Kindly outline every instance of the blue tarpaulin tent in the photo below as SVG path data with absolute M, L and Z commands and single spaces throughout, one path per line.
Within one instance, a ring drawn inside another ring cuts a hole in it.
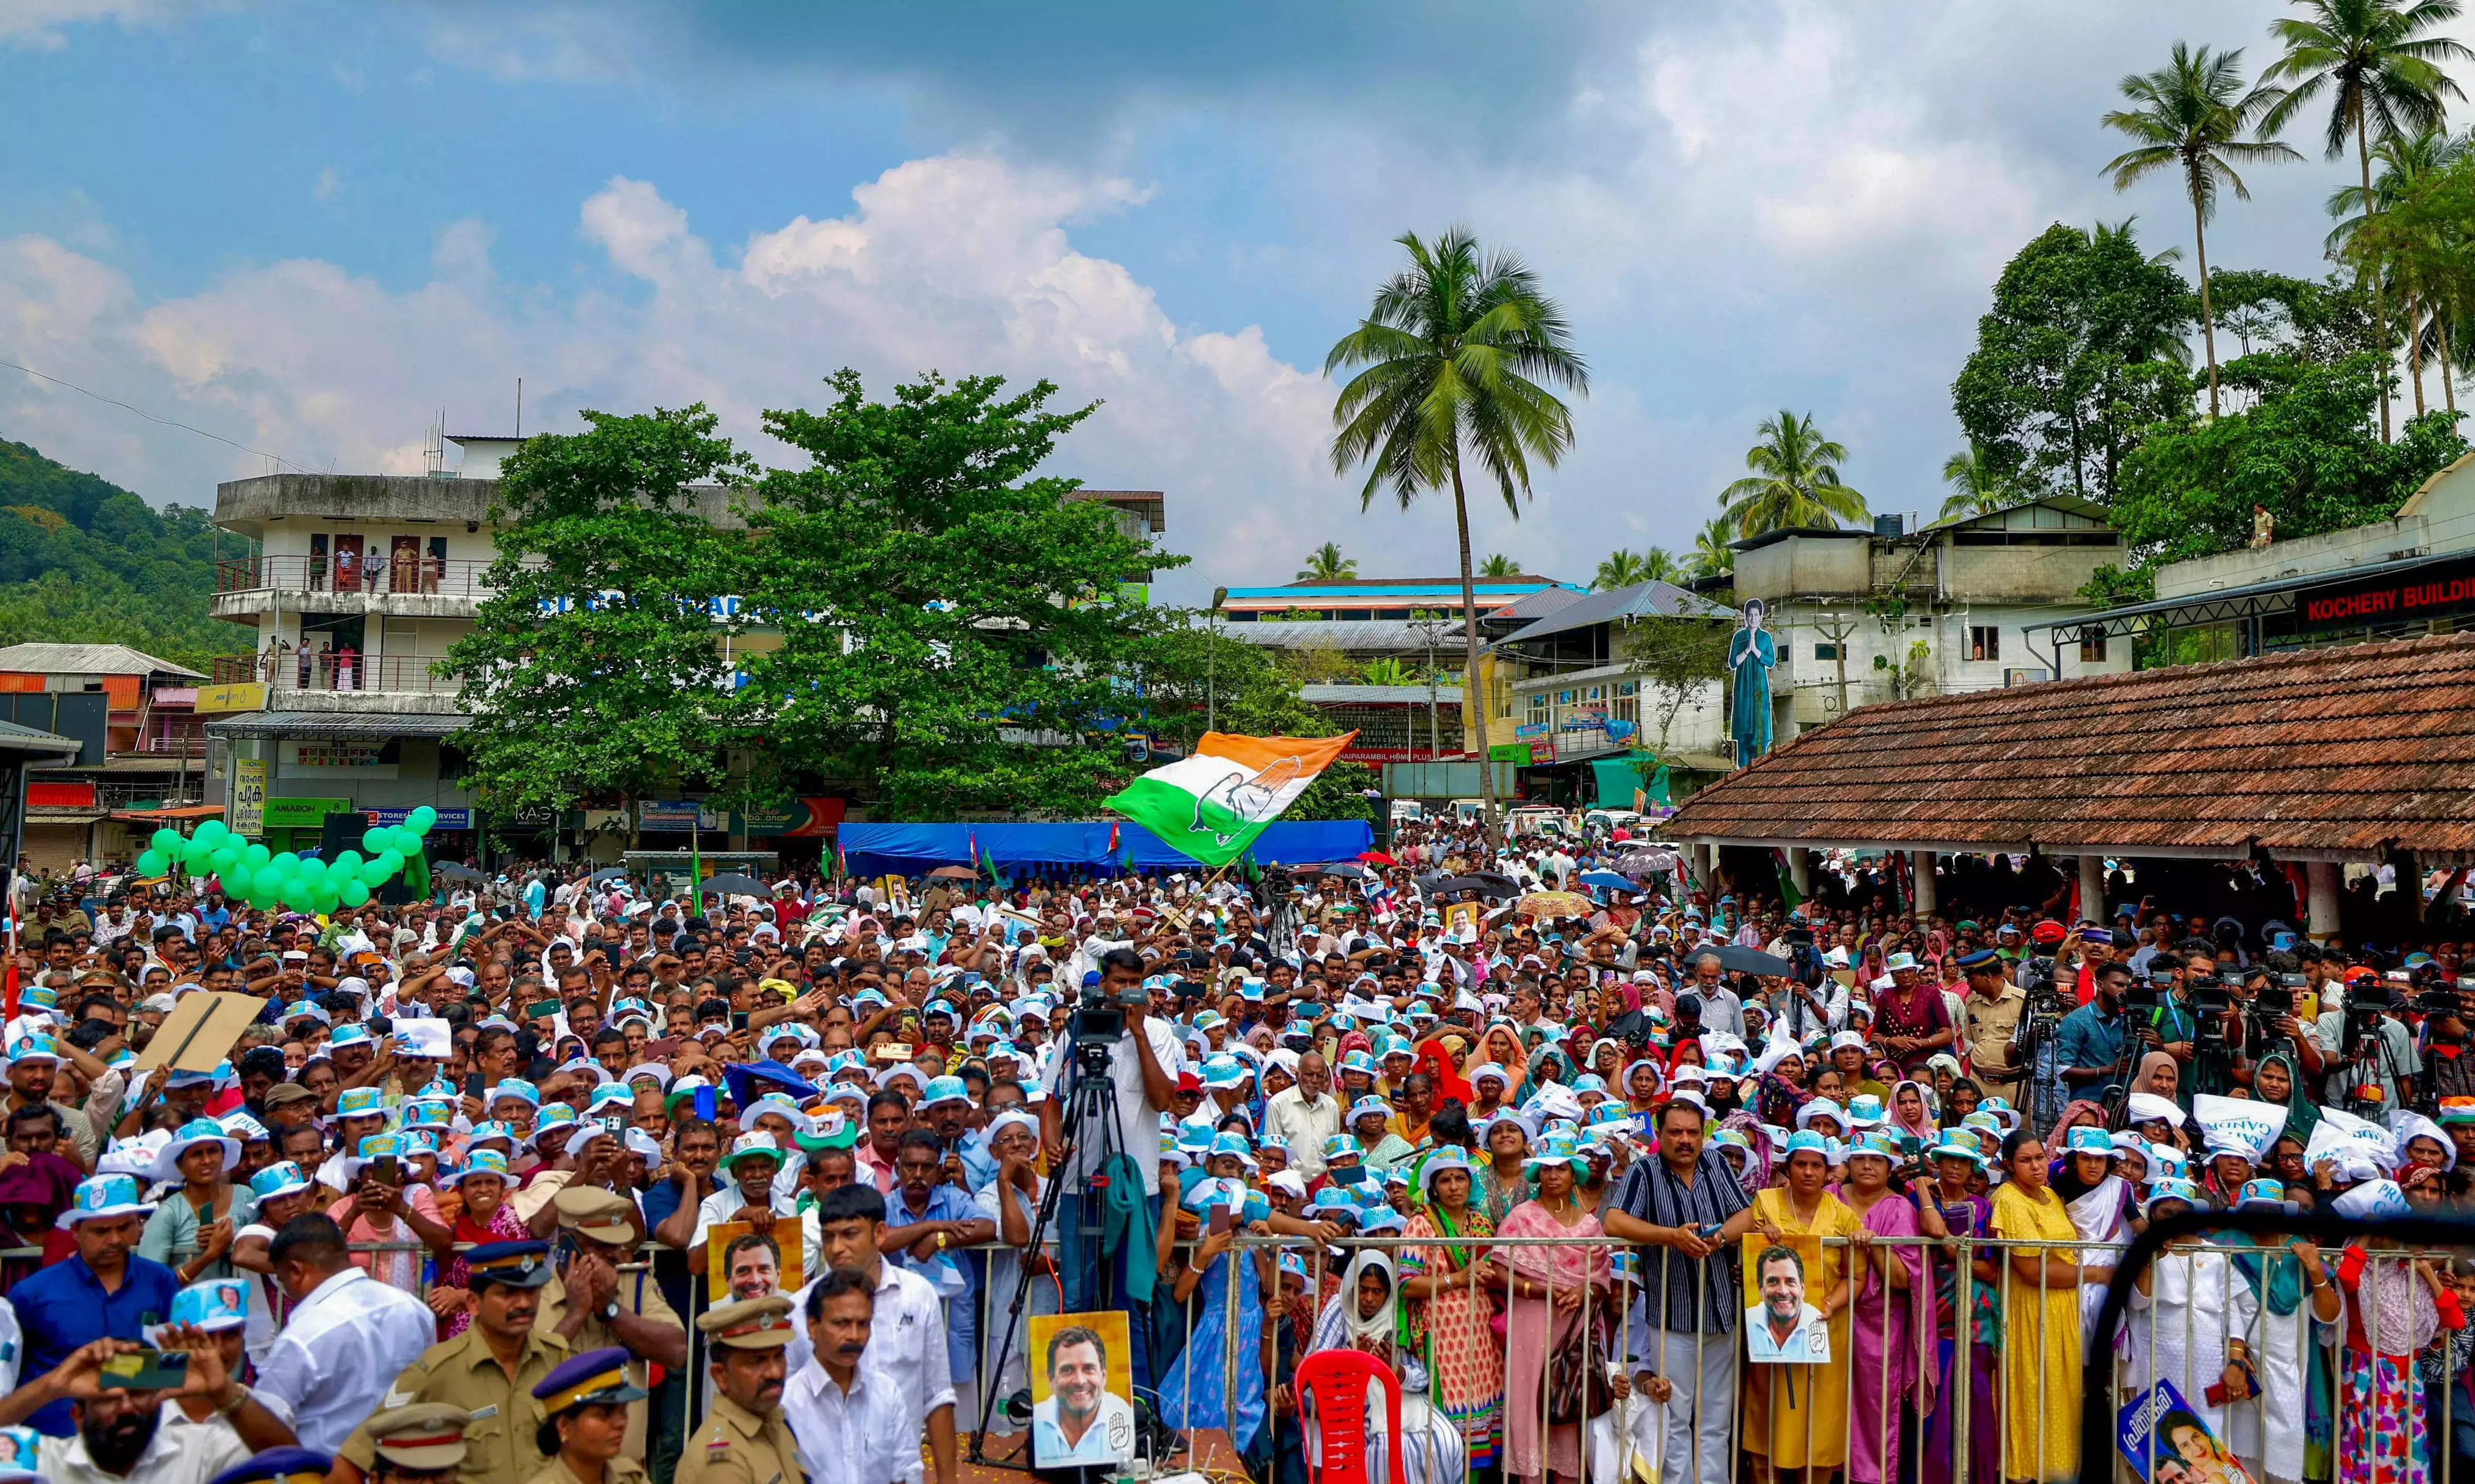
M 1117 826 L 1118 849 L 1113 854 L 1109 822 L 1084 823 L 845 823 L 838 828 L 838 842 L 849 871 L 856 876 L 919 875 L 943 864 L 973 865 L 972 845 L 1005 874 L 1061 868 L 1109 873 L 1129 867 L 1157 870 L 1198 867 L 1192 859 L 1170 848 L 1149 830 L 1130 823 Z M 1267 827 L 1249 853 L 1258 864 L 1350 861 L 1373 847 L 1373 829 L 1364 821 L 1278 821 Z

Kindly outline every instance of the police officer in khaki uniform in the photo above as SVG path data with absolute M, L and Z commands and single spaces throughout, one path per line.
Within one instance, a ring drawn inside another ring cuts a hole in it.
M 613 1346 L 571 1357 L 532 1389 L 544 1416 L 538 1444 L 552 1459 L 528 1484 L 647 1484 L 644 1466 L 623 1453 L 630 1404 L 643 1400 L 646 1391 L 631 1378 L 629 1351 Z
M 551 1198 L 560 1228 L 574 1235 L 576 1249 L 562 1272 L 542 1290 L 536 1326 L 562 1339 L 572 1354 L 621 1347 L 632 1356 L 629 1372 L 634 1386 L 649 1389 L 649 1364 L 676 1370 L 688 1364 L 685 1326 L 662 1295 L 648 1264 L 635 1264 L 635 1271 L 622 1271 L 631 1261 L 637 1240 L 633 1202 L 607 1189 L 571 1186 Z M 625 1456 L 642 1462 L 647 1454 L 649 1402 L 640 1399 L 630 1402 Z
M 375 1484 L 453 1484 L 468 1454 L 463 1432 L 473 1419 L 464 1408 L 442 1402 L 424 1402 L 385 1409 L 369 1418 L 354 1441 L 366 1437 L 370 1445 L 369 1479 Z
M 731 1302 L 709 1310 L 697 1321 L 712 1348 L 710 1370 L 717 1393 L 710 1417 L 689 1440 L 674 1484 L 804 1484 L 796 1441 L 780 1409 L 786 1375 L 785 1349 L 792 1339 L 791 1300 L 778 1295 Z
M 467 1254 L 475 1322 L 463 1335 L 430 1348 L 399 1376 L 385 1399 L 399 1406 L 412 1402 L 447 1402 L 470 1414 L 462 1435 L 463 1454 L 455 1472 L 458 1484 L 525 1484 L 549 1462 L 536 1444 L 542 1415 L 531 1389 L 568 1357 L 567 1346 L 536 1325 L 540 1291 L 551 1278 L 547 1243 L 502 1242 L 476 1246 Z M 339 1484 L 371 1472 L 376 1450 L 372 1420 L 349 1437 L 338 1456 Z

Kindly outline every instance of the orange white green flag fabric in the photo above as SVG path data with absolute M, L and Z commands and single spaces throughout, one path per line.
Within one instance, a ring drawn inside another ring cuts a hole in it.
M 1357 734 L 1319 739 L 1258 738 L 1213 732 L 1203 735 L 1191 755 L 1142 775 L 1106 802 L 1108 807 L 1149 828 L 1164 843 L 1208 865 L 1220 866 L 1238 857 L 1340 754 Z

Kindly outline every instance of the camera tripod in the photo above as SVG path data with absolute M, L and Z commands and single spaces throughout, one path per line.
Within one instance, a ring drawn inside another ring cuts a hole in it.
M 1107 1183 L 1106 1173 L 1122 1150 L 1115 1108 L 1115 1086 L 1108 1072 L 1113 1043 L 1076 1039 L 1059 1049 L 1069 1059 L 1059 1135 L 1067 1154 L 1064 1168 L 1052 1175 L 1035 1211 L 999 1346 L 982 1354 L 982 1369 L 988 1375 L 968 1456 L 972 1465 L 1035 1471 L 1028 1429 L 1019 1451 L 996 1460 L 986 1454 L 986 1443 L 1007 1360 L 1024 1325 L 1044 1242 L 1056 1221 L 1062 1195 L 1072 1181 L 1066 1174 L 1077 1161 L 1086 1126 L 1097 1131 L 1096 1159 L 1089 1166 L 1094 1175 L 1080 1182 L 1087 1198 L 1078 1207 L 1079 1252 L 1091 1255 L 1097 1270 L 1087 1301 L 1094 1310 L 1118 1308 L 1115 1265 L 1099 1248 L 1106 1221 L 1099 1203 Z M 1026 1377 L 1032 1360 L 1025 1337 Z M 1062 1265 L 1058 1278 L 1064 1310 Z M 1060 1472 L 1082 1472 L 1070 1465 Z

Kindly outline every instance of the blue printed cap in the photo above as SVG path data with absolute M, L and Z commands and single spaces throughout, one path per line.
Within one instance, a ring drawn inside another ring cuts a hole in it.
M 1344 1072 L 1360 1072 L 1371 1077 L 1378 1075 L 1379 1069 L 1373 1057 L 1363 1050 L 1353 1050 L 1342 1057 L 1339 1071 Z
M 957 1102 L 968 1104 L 969 1100 L 967 1085 L 959 1076 L 941 1076 L 928 1081 L 919 1107 L 922 1109 L 944 1103 Z
M 506 1177 L 508 1168 L 505 1156 L 498 1150 L 477 1149 L 468 1151 L 466 1162 L 460 1169 L 441 1176 L 438 1182 L 443 1185 L 458 1186 L 465 1178 L 477 1174 L 497 1176 L 503 1180 Z
M 2247 1182 L 2241 1188 L 2236 1204 L 2238 1209 L 2269 1208 L 2291 1213 L 2295 1207 L 2286 1200 L 2284 1186 L 2275 1179 L 2256 1179 Z
M 490 1140 L 502 1140 L 512 1146 L 517 1142 L 513 1127 L 503 1121 L 490 1120 L 477 1125 L 467 1139 L 468 1149 Z
M 1823 1156 L 1827 1160 L 1831 1154 L 1830 1141 L 1821 1134 L 1808 1130 L 1799 1130 L 1785 1141 L 1783 1154 L 1790 1156 L 1801 1152 L 1812 1152 Z
M 1213 1136 L 1210 1148 L 1211 1156 L 1236 1156 L 1252 1164 L 1254 1151 L 1248 1139 L 1242 1134 L 1234 1130 L 1221 1131 Z
M 2120 1154 L 2107 1131 L 2099 1128 L 2083 1125 L 2068 1130 L 2067 1148 L 2069 1153 L 2075 1155 L 2084 1153 L 2116 1156 Z
M 2205 1204 L 2200 1188 L 2189 1180 L 2169 1177 L 2152 1180 L 2143 1211 L 2153 1215 L 2162 1203 L 2178 1200 L 2188 1206 L 2198 1207 Z
M 13 1065 L 46 1060 L 57 1064 L 61 1059 L 54 1042 L 49 1036 L 31 1035 L 20 1041 L 11 1052 L 9 1059 Z
M 374 1087 L 347 1088 L 339 1094 L 336 1108 L 337 1117 L 384 1116 L 386 1111 L 380 1091 Z
M 485 1091 L 483 1100 L 485 1107 L 494 1106 L 502 1099 L 512 1098 L 537 1108 L 541 1103 L 539 1091 L 532 1083 L 522 1079 L 509 1078 L 500 1082 Z
M 373 1038 L 366 1027 L 357 1023 L 349 1023 L 334 1030 L 328 1039 L 329 1050 L 339 1049 L 355 1045 L 373 1044 Z
M 14 1484 L 28 1480 L 41 1481 L 45 1477 L 39 1471 L 39 1452 L 40 1435 L 28 1425 L 0 1428 L 0 1479 Z
M 1356 1162 L 1361 1156 L 1362 1152 L 1355 1137 L 1345 1133 L 1336 1133 L 1324 1138 L 1321 1154 L 1327 1163 L 1346 1158 Z
M 1852 1158 L 1860 1156 L 1878 1157 L 1897 1165 L 1904 1156 L 1904 1151 L 1898 1137 L 1882 1131 L 1873 1130 L 1851 1143 L 1847 1150 L 1847 1156 Z
M 1381 1116 L 1388 1121 L 1393 1111 L 1391 1106 L 1383 1098 L 1370 1095 L 1357 1100 L 1349 1109 L 1346 1122 L 1354 1126 L 1360 1118 L 1368 1116 Z
M 141 1200 L 138 1187 L 134 1178 L 123 1173 L 94 1177 L 80 1182 L 75 1188 L 72 1203 L 56 1220 L 56 1228 L 65 1230 L 84 1221 L 109 1219 L 129 1215 L 151 1213 L 157 1206 Z
M 1206 1058 L 1200 1070 L 1200 1079 L 1207 1089 L 1225 1089 L 1246 1086 L 1253 1079 L 1244 1062 L 1235 1055 L 1224 1053 Z
M 245 1283 L 237 1278 L 217 1278 L 191 1284 L 175 1293 L 170 1308 L 169 1323 L 174 1326 L 188 1325 L 209 1331 L 238 1328 L 248 1322 L 248 1302 Z
M 45 985 L 34 985 L 20 992 L 20 1008 L 48 1010 L 55 1009 L 57 1004 L 57 993 L 52 987 Z
M 1376 1235 L 1400 1232 L 1404 1227 L 1404 1220 L 1398 1212 L 1387 1205 L 1365 1207 L 1360 1214 L 1359 1229 L 1361 1235 Z
M 1474 1177 L 1475 1167 L 1466 1154 L 1457 1146 L 1445 1146 L 1428 1158 L 1419 1173 L 1421 1194 L 1432 1198 L 1433 1180 L 1441 1173 L 1456 1171 Z
M 285 1160 L 269 1164 L 254 1174 L 248 1182 L 258 1203 L 307 1190 L 310 1184 L 308 1177 L 296 1162 Z

